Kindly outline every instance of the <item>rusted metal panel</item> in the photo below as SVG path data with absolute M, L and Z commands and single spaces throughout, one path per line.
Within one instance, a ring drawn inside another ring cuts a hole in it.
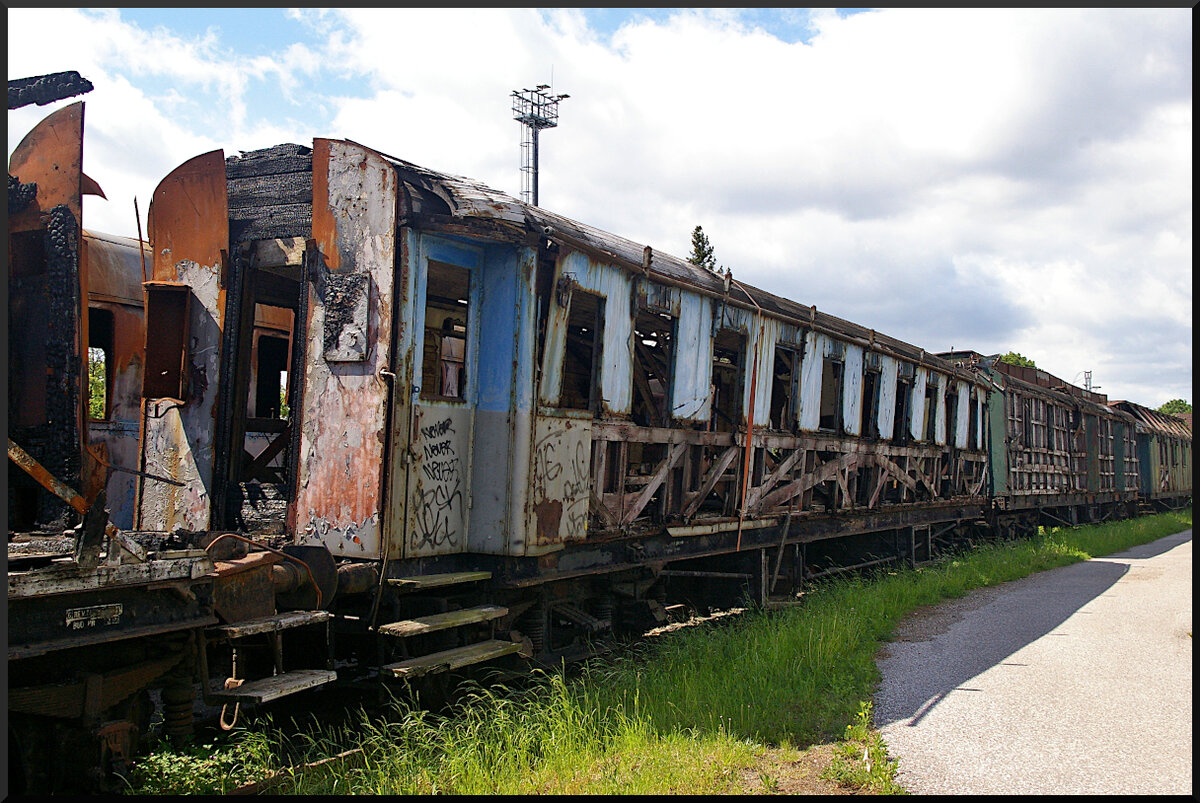
M 423 557 L 461 552 L 466 546 L 470 504 L 474 410 L 461 404 L 422 401 L 415 409 L 408 491 L 408 541 L 404 553 L 405 557 Z
M 8 223 L 10 233 L 40 229 L 42 225 L 41 218 L 56 206 L 66 205 L 78 222 L 82 219 L 82 163 L 84 102 L 77 102 L 51 113 L 29 132 L 14 150 L 9 160 L 9 173 L 23 183 L 37 183 L 37 192 L 30 204 L 9 218 Z
M 878 416 L 877 421 L 880 439 L 892 439 L 895 429 L 896 396 L 898 391 L 898 361 L 891 357 L 884 355 L 879 357 L 880 377 Z
M 845 348 L 842 397 L 843 431 L 852 435 L 861 435 L 861 411 L 863 387 L 863 349 L 857 345 L 847 344 Z
M 298 543 L 326 545 L 336 556 L 381 557 L 386 433 L 390 388 L 383 372 L 391 373 L 393 294 L 396 265 L 397 178 L 393 169 L 381 155 L 353 143 L 317 138 L 313 151 L 313 236 L 319 252 L 308 289 L 307 362 L 304 384 L 296 494 L 289 520 L 296 522 Z M 328 278 L 359 274 L 367 296 L 366 345 L 361 361 L 329 361 L 326 350 L 328 333 L 345 331 L 341 316 L 352 312 L 326 303 Z
M 703 422 L 711 418 L 712 340 L 712 302 L 708 297 L 684 292 L 680 298 L 677 330 L 677 348 L 672 396 L 674 417 L 685 420 Z
M 224 311 L 224 250 L 228 248 L 228 230 L 224 155 L 219 149 L 194 158 L 172 171 L 156 188 L 148 213 L 148 230 L 153 254 L 152 281 L 185 286 L 192 300 L 187 306 L 187 320 L 175 322 L 189 332 L 184 365 L 186 399 L 148 397 L 145 402 L 141 451 L 144 471 L 183 483 L 182 487 L 143 477 L 139 481 L 138 526 L 144 530 L 208 529 L 211 513 L 214 429 Z M 147 331 L 148 345 L 160 333 Z
M 526 536 L 527 554 L 537 554 L 570 541 L 584 540 L 586 533 L 592 486 L 590 473 L 591 419 L 538 415 L 534 424 L 530 495 L 528 504 Z

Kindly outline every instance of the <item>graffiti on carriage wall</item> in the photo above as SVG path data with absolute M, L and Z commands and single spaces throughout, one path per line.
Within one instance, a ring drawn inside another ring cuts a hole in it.
M 416 457 L 411 483 L 410 509 L 412 513 L 410 547 L 414 555 L 433 555 L 460 551 L 465 542 L 470 435 L 471 423 L 470 411 L 462 408 L 444 408 L 431 407 L 419 409 L 419 420 L 414 435 L 413 453 Z
M 540 545 L 583 539 L 586 534 L 591 492 L 590 459 L 590 422 L 571 419 L 538 418 L 536 426 L 532 476 L 530 525 Z

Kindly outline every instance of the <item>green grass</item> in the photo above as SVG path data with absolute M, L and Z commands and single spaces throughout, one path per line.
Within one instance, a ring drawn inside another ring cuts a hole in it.
M 401 700 L 387 719 L 362 717 L 350 727 L 236 732 L 228 744 L 185 760 L 165 752 L 139 764 L 131 778 L 131 791 L 143 793 L 204 793 L 263 776 L 284 763 L 315 760 L 357 747 L 361 753 L 286 781 L 271 791 L 301 794 L 725 794 L 746 791 L 757 757 L 771 747 L 797 748 L 828 741 L 841 742 L 828 777 L 868 791 L 895 793 L 894 765 L 870 723 L 870 703 L 878 672 L 873 657 L 901 618 L 913 609 L 1040 571 L 1119 551 L 1191 527 L 1191 510 L 1087 527 L 1043 531 L 1037 538 L 988 545 L 913 569 L 901 568 L 814 585 L 801 606 L 776 613 L 755 612 L 721 625 L 684 629 L 629 650 L 619 658 L 586 665 L 577 676 L 546 675 L 518 691 L 477 687 L 447 715 L 437 717 Z

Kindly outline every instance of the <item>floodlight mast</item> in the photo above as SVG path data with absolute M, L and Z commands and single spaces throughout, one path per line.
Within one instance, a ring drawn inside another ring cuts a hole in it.
M 523 125 L 522 150 L 522 201 L 538 206 L 539 130 L 556 127 L 558 123 L 558 102 L 570 96 L 566 94 L 553 95 L 548 92 L 549 84 L 538 84 L 535 88 L 512 92 L 514 118 Z

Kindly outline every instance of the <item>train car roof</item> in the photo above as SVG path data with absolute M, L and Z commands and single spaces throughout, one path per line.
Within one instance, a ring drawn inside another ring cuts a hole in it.
M 444 205 L 445 215 L 462 220 L 489 221 L 525 235 L 538 236 L 592 253 L 637 273 L 668 284 L 682 285 L 697 292 L 726 299 L 737 306 L 761 310 L 766 314 L 794 324 L 823 331 L 836 337 L 965 378 L 975 378 L 973 373 L 957 367 L 916 346 L 816 309 L 738 281 L 721 273 L 701 267 L 675 256 L 524 202 L 472 179 L 440 172 L 380 153 L 397 168 L 411 188 L 440 200 Z
M 143 284 L 149 271 L 151 253 L 149 247 L 141 248 L 138 239 L 83 229 L 83 236 L 87 250 L 89 300 L 110 302 L 141 307 L 143 303 Z
M 1123 410 L 1133 416 L 1140 425 L 1150 431 L 1190 440 L 1193 436 L 1190 424 L 1182 418 L 1155 410 L 1130 401 L 1119 400 L 1110 402 L 1109 405 Z

